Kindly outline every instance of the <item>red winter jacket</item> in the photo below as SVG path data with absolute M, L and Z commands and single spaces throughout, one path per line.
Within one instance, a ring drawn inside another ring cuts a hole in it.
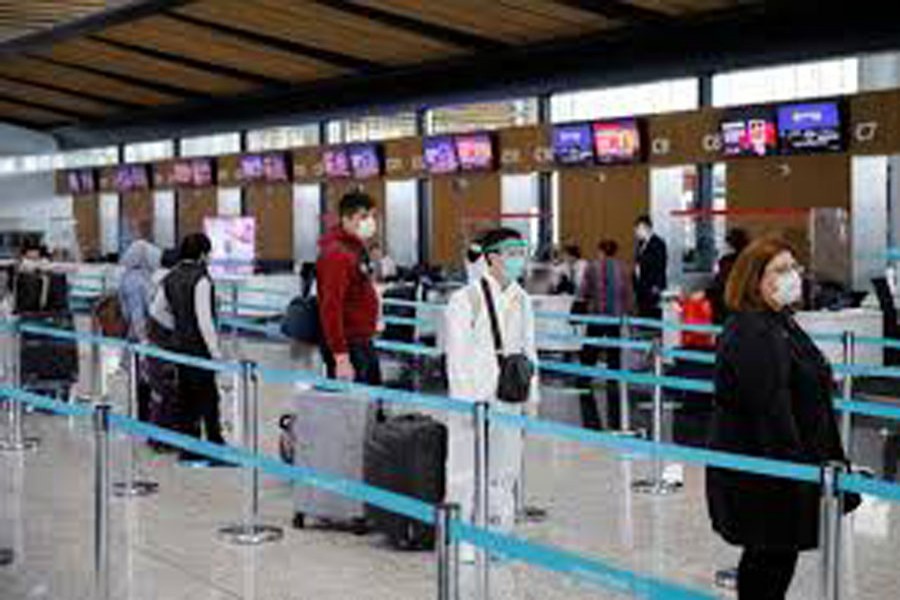
M 316 274 L 319 311 L 324 341 L 330 351 L 334 354 L 346 354 L 349 342 L 366 342 L 372 339 L 376 332 L 379 308 L 379 303 L 372 277 L 363 261 L 365 250 L 362 240 L 356 236 L 348 233 L 338 226 L 321 237 L 319 243 L 319 255 Z

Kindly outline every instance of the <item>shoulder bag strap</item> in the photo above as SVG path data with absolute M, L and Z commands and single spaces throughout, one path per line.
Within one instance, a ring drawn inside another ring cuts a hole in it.
M 492 294 L 487 279 L 481 278 L 481 287 L 485 300 L 490 320 L 495 349 L 499 361 L 504 353 L 503 344 L 498 320 Z

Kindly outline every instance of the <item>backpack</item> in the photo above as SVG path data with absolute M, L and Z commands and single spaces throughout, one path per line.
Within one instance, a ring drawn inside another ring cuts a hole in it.
M 321 340 L 319 309 L 316 296 L 297 296 L 291 301 L 286 310 L 280 328 L 283 335 L 295 341 L 311 344 L 318 344 Z
M 94 305 L 92 311 L 93 318 L 99 332 L 106 337 L 123 338 L 127 337 L 128 331 L 128 325 L 123 313 L 120 301 L 117 294 L 107 294 L 99 298 Z

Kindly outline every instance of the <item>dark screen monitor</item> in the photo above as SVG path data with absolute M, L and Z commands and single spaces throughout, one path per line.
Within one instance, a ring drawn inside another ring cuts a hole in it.
M 464 171 L 481 171 L 494 169 L 496 160 L 494 146 L 494 139 L 490 133 L 473 133 L 471 134 L 462 134 L 455 136 L 454 141 L 459 167 Z
M 377 177 L 382 174 L 382 153 L 380 147 L 376 144 L 357 144 L 349 146 L 347 150 L 352 172 L 354 178 L 363 179 Z
M 350 158 L 346 148 L 340 147 L 326 149 L 323 153 L 323 161 L 325 173 L 327 177 L 343 178 L 347 177 L 351 177 L 352 173 Z
M 592 124 L 592 129 L 595 156 L 597 164 L 626 164 L 640 161 L 642 149 L 640 128 L 637 119 L 626 119 L 596 122 Z
M 191 182 L 194 186 L 203 187 L 214 185 L 215 181 L 215 166 L 213 160 L 208 158 L 201 158 L 191 161 Z
M 180 160 L 173 163 L 172 178 L 172 183 L 177 186 L 188 186 L 193 185 L 193 168 L 190 161 Z
M 777 131 L 773 111 L 767 107 L 730 110 L 720 123 L 720 131 L 722 139 L 722 152 L 727 157 L 755 156 L 759 157 L 771 155 L 777 153 Z
M 553 130 L 553 148 L 554 158 L 557 163 L 564 165 L 582 165 L 591 164 L 594 160 L 594 146 L 590 124 L 586 123 L 556 125 Z
M 426 138 L 423 143 L 423 158 L 427 171 L 432 174 L 444 174 L 459 172 L 460 166 L 459 159 L 456 152 L 456 147 L 454 140 L 451 136 L 439 136 L 435 137 Z
M 242 182 L 252 182 L 262 180 L 264 176 L 264 172 L 263 159 L 262 155 L 245 155 L 240 157 L 239 170 L 239 180 Z
M 781 150 L 787 153 L 825 152 L 841 152 L 845 145 L 841 105 L 835 101 L 824 102 L 798 103 L 779 106 L 777 110 L 778 137 Z

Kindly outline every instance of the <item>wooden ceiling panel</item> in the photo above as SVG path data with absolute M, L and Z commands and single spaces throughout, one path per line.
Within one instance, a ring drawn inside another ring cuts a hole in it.
M 0 64 L 0 75 L 5 74 L 41 83 L 46 83 L 84 92 L 102 95 L 117 100 L 148 106 L 164 105 L 177 102 L 179 98 L 151 90 L 122 83 L 110 78 L 83 72 L 74 69 L 52 65 L 33 59 L 24 58 Z
M 628 4 L 666 14 L 672 16 L 683 16 L 695 13 L 699 13 L 737 7 L 738 6 L 747 3 L 740 0 L 627 0 Z
M 0 99 L 0 121 L 7 119 L 14 121 L 22 121 L 33 123 L 38 126 L 55 124 L 73 120 L 48 110 L 24 106 L 16 103 Z
M 211 29 L 179 21 L 170 17 L 158 16 L 112 28 L 104 32 L 102 37 L 161 50 L 216 64 L 226 65 L 251 73 L 255 73 L 289 81 L 303 81 L 315 78 L 326 78 L 341 74 L 346 71 L 320 61 L 247 42 Z
M 0 0 L 0 42 L 7 41 L 44 30 L 101 11 L 107 7 L 107 0 Z
M 310 2 L 296 1 L 289 4 L 276 0 L 257 0 L 251 4 L 245 0 L 215 0 L 188 5 L 177 12 L 225 24 L 237 26 L 284 39 L 389 65 L 413 64 L 460 54 L 463 49 L 425 37 L 354 16 Z
M 602 17 L 598 13 L 578 8 L 562 3 L 557 0 L 500 0 L 501 4 L 519 8 L 519 9 L 550 17 L 562 22 L 577 25 L 586 25 L 592 28 L 611 27 L 615 25 L 612 20 Z
M 78 39 L 55 46 L 43 55 L 71 64 L 81 64 L 113 73 L 164 83 L 172 83 L 184 88 L 212 94 L 235 94 L 251 90 L 254 86 L 248 83 L 220 75 L 213 75 L 196 68 L 183 66 L 164 60 L 153 58 L 93 41 L 82 39 Z
M 464 0 L 450 2 L 422 2 L 418 0 L 360 0 L 359 4 L 432 23 L 439 24 L 512 44 L 520 44 L 576 35 L 592 31 L 608 29 L 612 24 L 609 20 L 598 15 L 584 13 L 581 22 L 556 16 L 549 8 L 548 3 L 543 3 L 543 10 L 535 10 L 535 2 Z M 570 9 L 556 4 L 561 13 Z
M 70 95 L 3 79 L 0 74 L 0 91 L 4 95 L 43 105 L 56 106 L 63 110 L 70 109 L 88 115 L 101 116 L 110 112 L 110 106 L 79 97 L 78 93 L 74 92 Z

